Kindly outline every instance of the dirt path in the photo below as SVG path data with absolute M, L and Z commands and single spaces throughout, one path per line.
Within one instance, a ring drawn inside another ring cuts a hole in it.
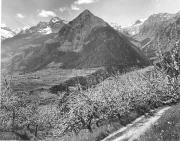
M 147 131 L 152 125 L 156 123 L 157 120 L 161 117 L 164 112 L 170 108 L 171 107 L 166 107 L 156 112 L 153 116 L 149 117 L 142 116 L 134 121 L 132 124 L 127 125 L 127 126 L 122 128 L 114 133 L 110 135 L 104 139 L 102 140 L 105 141 L 133 141 L 137 139 Z

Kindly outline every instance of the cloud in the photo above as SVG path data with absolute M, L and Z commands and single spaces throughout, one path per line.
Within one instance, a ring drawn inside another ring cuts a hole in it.
M 8 26 L 4 23 L 1 23 L 1 27 L 6 27 Z
M 61 12 L 67 11 L 69 9 L 66 7 L 60 7 L 59 10 Z
M 75 5 L 71 5 L 71 9 L 77 11 L 79 11 L 81 9 Z
M 43 17 L 55 17 L 57 15 L 52 11 L 41 10 L 38 15 L 38 16 Z
M 77 0 L 73 3 L 79 5 L 85 4 L 88 4 L 96 2 L 98 0 Z
M 16 15 L 17 17 L 22 19 L 22 18 L 26 17 L 20 13 L 17 13 Z
M 71 4 L 70 7 L 60 7 L 59 10 L 61 12 L 66 12 L 64 11 L 70 12 L 71 10 L 75 11 L 79 11 L 80 9 L 77 5 L 73 4 Z
M 99 1 L 97 0 L 75 0 L 73 4 L 71 4 L 70 9 L 75 11 L 79 11 L 80 9 L 80 7 L 78 6 L 85 4 L 89 4 Z

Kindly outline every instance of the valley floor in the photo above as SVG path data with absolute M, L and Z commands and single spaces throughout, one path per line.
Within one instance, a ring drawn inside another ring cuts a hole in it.
M 153 115 L 149 117 L 147 116 L 142 116 L 134 121 L 132 124 L 127 125 L 127 126 L 122 128 L 114 133 L 105 138 L 103 141 L 135 141 L 133 140 L 140 141 L 179 141 L 180 139 L 180 103 L 176 105 L 171 107 L 165 107 L 156 111 Z

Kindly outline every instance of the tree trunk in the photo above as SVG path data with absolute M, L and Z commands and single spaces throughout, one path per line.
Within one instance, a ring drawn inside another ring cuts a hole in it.
M 100 127 L 99 122 L 98 120 L 96 123 L 97 128 L 98 127 Z
M 35 137 L 37 137 L 38 127 L 38 125 L 36 125 L 35 133 Z
M 13 108 L 12 119 L 12 130 L 14 131 L 15 119 L 15 110 Z
M 73 129 L 74 132 L 77 137 L 78 133 L 76 130 L 76 129 Z
M 87 127 L 90 133 L 94 132 L 93 131 L 91 127 L 91 119 L 90 119 L 87 125 Z
M 88 124 L 87 127 L 90 133 L 93 133 L 93 131 L 90 124 Z
M 84 127 L 86 124 L 85 120 L 81 117 L 80 118 L 81 122 L 83 125 Z
M 121 120 L 121 116 L 118 112 L 117 116 L 119 120 L 120 122 Z

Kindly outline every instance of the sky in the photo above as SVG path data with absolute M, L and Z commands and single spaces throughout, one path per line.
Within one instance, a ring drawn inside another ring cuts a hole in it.
M 165 12 L 170 13 L 175 13 L 180 11 L 180 0 L 2 0 L 1 7 L 2 5 L 1 16 L 1 26 L 7 26 L 13 28 L 22 28 L 31 26 L 35 25 L 41 21 L 49 21 L 53 17 L 57 16 L 67 21 L 69 21 L 74 18 L 84 10 L 87 9 L 91 11 L 95 15 L 101 18 L 110 23 L 116 23 L 122 26 L 127 26 L 134 23 L 137 19 L 145 19 L 152 14 Z

